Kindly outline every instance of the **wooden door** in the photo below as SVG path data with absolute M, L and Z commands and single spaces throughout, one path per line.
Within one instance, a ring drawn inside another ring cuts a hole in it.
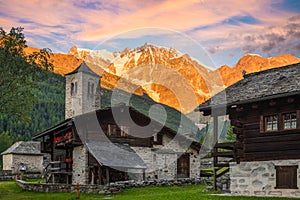
M 190 159 L 189 154 L 184 154 L 180 156 L 177 160 L 177 178 L 189 178 L 190 174 Z
M 276 187 L 274 188 L 283 189 L 298 189 L 297 186 L 297 170 L 298 166 L 276 166 Z

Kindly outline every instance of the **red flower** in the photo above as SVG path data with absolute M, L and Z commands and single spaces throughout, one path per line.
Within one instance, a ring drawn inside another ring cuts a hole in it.
M 70 139 L 72 136 L 72 132 L 67 132 L 65 136 L 64 137 L 65 140 Z
M 62 137 L 60 136 L 58 136 L 54 138 L 54 143 L 58 143 L 57 142 L 62 140 Z

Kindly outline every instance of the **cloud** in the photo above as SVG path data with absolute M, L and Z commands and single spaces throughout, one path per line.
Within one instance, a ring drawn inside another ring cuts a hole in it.
M 264 53 L 269 56 L 274 52 L 281 53 L 285 53 L 290 52 L 295 43 L 296 47 L 300 42 L 300 19 L 298 15 L 291 18 L 283 25 L 273 26 L 267 27 L 262 31 L 255 33 L 249 34 L 244 37 L 244 44 L 243 48 L 247 53 L 252 52 L 259 49 Z M 294 52 L 299 54 L 299 52 L 296 52 L 298 48 L 294 48 Z
M 294 47 L 293 45 L 293 49 L 297 50 L 295 51 L 300 51 L 300 43 L 296 44 Z
M 140 1 L 136 0 L 77 0 L 63 0 L 44 1 L 38 0 L 12 0 L 1 2 L 0 7 L 1 12 L 0 17 L 1 24 L 5 29 L 9 29 L 13 26 L 24 26 L 25 34 L 32 45 L 39 47 L 46 45 L 52 49 L 67 52 L 69 48 L 75 44 L 81 46 L 95 44 L 109 40 L 113 37 L 122 39 L 121 42 L 134 39 L 138 40 L 150 35 L 166 38 L 170 44 L 184 42 L 166 34 L 168 30 L 186 34 L 202 45 L 212 56 L 224 52 L 224 55 L 232 55 L 236 53 L 238 48 L 243 52 L 249 52 L 260 51 L 266 54 L 271 54 L 275 52 L 281 52 L 292 51 L 299 55 L 299 28 L 300 15 L 295 10 L 289 11 L 285 1 L 279 0 L 252 0 L 244 1 L 228 0 L 224 1 L 212 0 L 191 0 L 187 1 L 159 0 Z M 156 27 L 156 31 L 151 33 L 149 27 Z M 123 47 L 115 43 L 114 47 Z M 283 9 L 279 6 L 285 5 Z

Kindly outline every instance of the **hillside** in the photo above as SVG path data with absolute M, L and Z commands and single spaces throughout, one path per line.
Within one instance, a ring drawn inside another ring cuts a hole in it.
M 33 91 L 34 95 L 37 96 L 38 100 L 33 109 L 30 115 L 31 120 L 29 124 L 18 122 L 20 121 L 15 120 L 9 116 L 5 115 L 0 115 L 0 133 L 7 132 L 13 140 L 30 140 L 33 134 L 35 134 L 43 130 L 48 127 L 52 126 L 60 121 L 64 119 L 65 95 L 65 78 L 60 75 L 51 72 L 43 71 L 39 76 L 39 87 Z

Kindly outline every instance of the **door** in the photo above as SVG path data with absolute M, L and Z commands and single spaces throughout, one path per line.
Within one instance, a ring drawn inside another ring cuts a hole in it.
M 190 159 L 189 154 L 184 154 L 180 156 L 177 160 L 177 178 L 189 178 L 190 174 Z

